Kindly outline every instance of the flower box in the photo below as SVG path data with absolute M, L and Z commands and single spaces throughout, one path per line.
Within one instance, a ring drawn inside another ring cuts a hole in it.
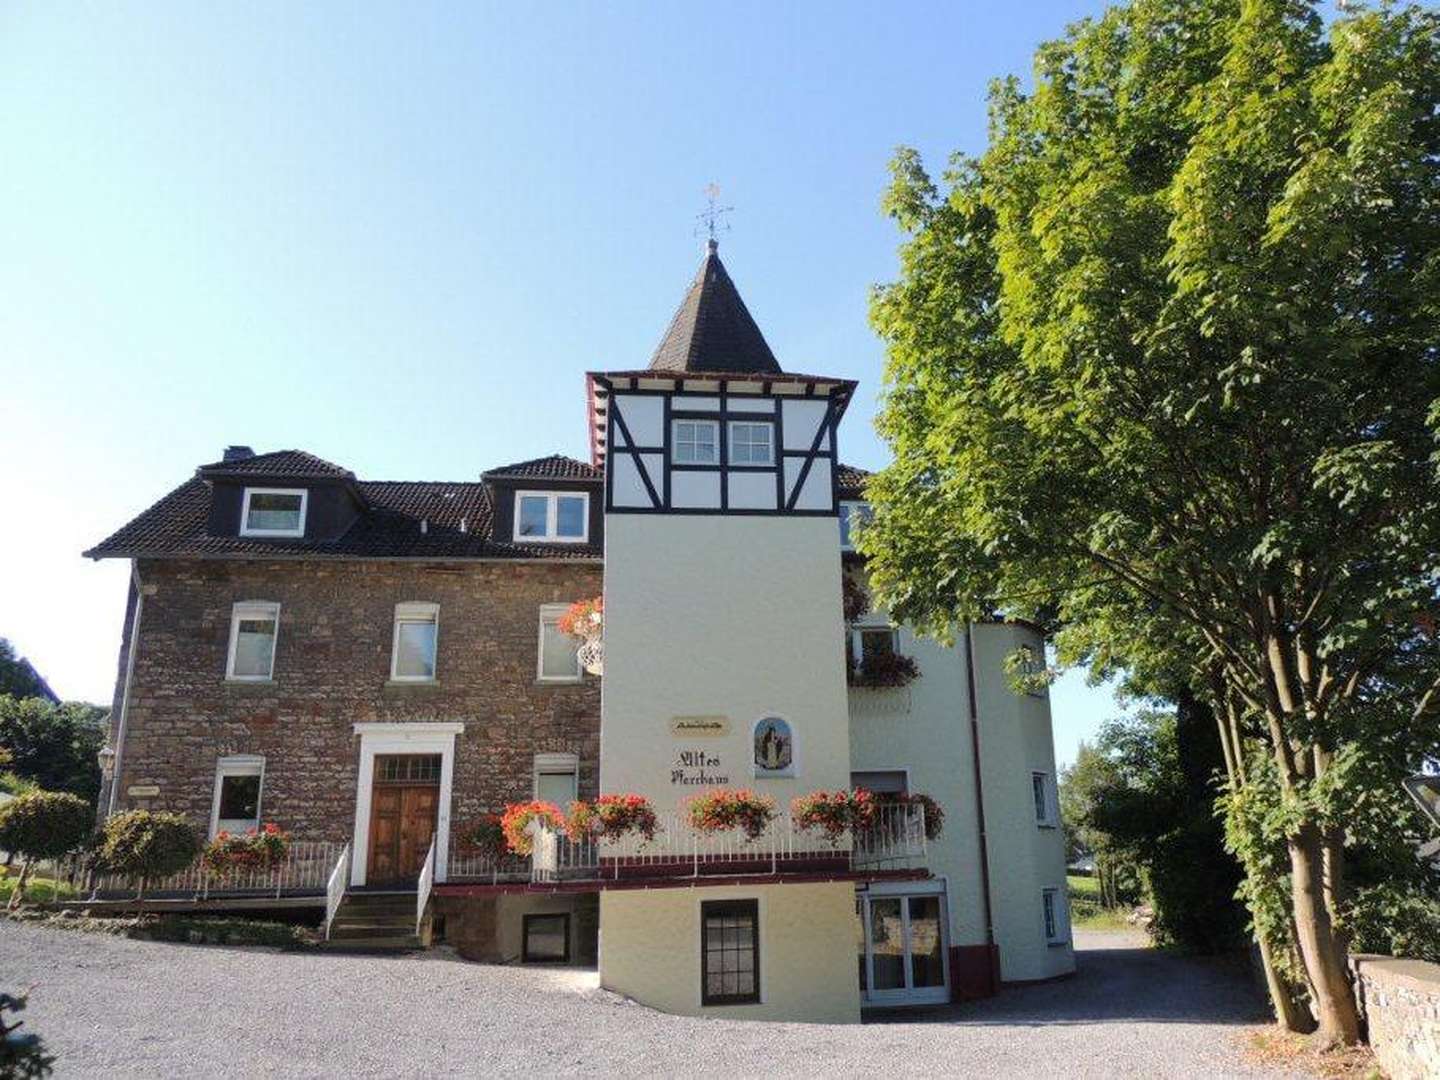
M 716 833 L 739 827 L 749 841 L 757 840 L 766 830 L 776 812 L 775 800 L 746 789 L 716 789 L 695 796 L 686 803 L 686 814 L 692 826 L 702 833 Z

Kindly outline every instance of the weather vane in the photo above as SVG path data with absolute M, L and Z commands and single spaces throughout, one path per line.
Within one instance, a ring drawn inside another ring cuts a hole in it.
M 704 190 L 707 200 L 707 208 L 696 216 L 697 226 L 696 235 L 698 235 L 702 226 L 707 233 L 712 244 L 716 239 L 717 231 L 728 231 L 730 227 L 724 216 L 733 211 L 733 206 L 718 206 L 717 202 L 720 194 L 719 184 L 709 183 Z

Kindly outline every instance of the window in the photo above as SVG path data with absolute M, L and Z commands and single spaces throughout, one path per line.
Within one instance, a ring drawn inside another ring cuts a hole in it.
M 404 755 L 376 755 L 374 765 L 374 779 L 379 782 L 403 784 L 408 783 L 425 784 L 438 783 L 442 778 L 443 754 L 426 755 L 408 754 Z
M 1053 801 L 1050 796 L 1048 774 L 1041 772 L 1032 772 L 1032 792 L 1036 821 L 1038 825 L 1052 827 L 1055 823 L 1053 813 Z
M 1048 944 L 1062 944 L 1065 940 L 1065 918 L 1058 888 L 1047 888 L 1042 891 L 1042 900 L 1045 935 Z
M 210 833 L 212 837 L 222 831 L 238 835 L 259 827 L 264 758 L 256 756 L 234 756 L 219 759 L 217 763 Z
M 673 422 L 672 461 L 677 464 L 719 464 L 718 442 L 718 422 L 706 420 L 682 420 Z
M 245 488 L 243 499 L 240 534 L 244 536 L 298 537 L 304 536 L 308 492 L 304 489 Z
M 860 670 L 867 661 L 876 656 L 888 656 L 898 653 L 895 628 L 887 626 L 861 626 L 854 629 L 849 642 L 849 655 L 850 665 L 853 670 Z
M 729 462 L 735 464 L 768 465 L 774 464 L 773 447 L 773 425 L 768 422 L 732 421 L 729 425 Z
M 581 677 L 577 640 L 573 637 L 559 630 L 556 624 L 565 613 L 569 604 L 541 604 L 539 619 L 539 633 L 537 667 L 537 679 L 542 682 L 579 682 Z
M 877 795 L 904 795 L 908 789 L 908 779 L 907 772 L 903 770 L 865 770 L 851 772 L 851 787 L 868 790 Z
M 554 962 L 563 963 L 569 961 L 570 918 L 567 913 L 553 914 L 525 914 L 522 921 L 523 929 L 522 960 L 527 963 L 540 962 Z
M 872 518 L 872 510 L 868 503 L 860 502 L 840 502 L 839 507 L 839 524 L 841 549 L 847 551 L 854 550 L 854 532 Z
M 534 798 L 550 802 L 564 810 L 568 809 L 570 803 L 578 799 L 578 756 L 567 753 L 536 754 L 534 761 Z
M 226 674 L 228 679 L 243 681 L 266 681 L 273 678 L 274 657 L 278 633 L 279 604 L 273 602 L 248 601 L 236 603 L 232 609 L 232 615 Z
M 391 679 L 397 681 L 433 681 L 436 675 L 436 650 L 438 634 L 438 605 L 433 603 L 405 602 L 396 605 L 393 638 Z
M 514 540 L 584 543 L 588 537 L 589 493 L 519 492 L 516 497 Z
M 760 958 L 758 916 L 758 900 L 705 901 L 701 903 L 702 1005 L 748 1004 L 760 1002 L 759 979 Z

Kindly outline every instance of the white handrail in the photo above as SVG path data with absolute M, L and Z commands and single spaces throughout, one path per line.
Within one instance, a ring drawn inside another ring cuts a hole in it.
M 327 882 L 327 890 L 326 911 L 324 923 L 324 936 L 326 940 L 330 939 L 333 921 L 342 903 L 349 881 L 351 865 L 350 846 L 346 844 Z
M 416 936 L 420 938 L 421 930 L 432 889 L 435 874 L 436 852 L 436 839 L 432 837 L 432 841 L 422 868 L 417 888 L 416 931 Z

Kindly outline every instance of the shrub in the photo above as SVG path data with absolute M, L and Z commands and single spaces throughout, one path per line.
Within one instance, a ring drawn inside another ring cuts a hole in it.
M 716 833 L 739 827 L 744 833 L 747 839 L 753 841 L 763 834 L 775 814 L 776 804 L 772 797 L 759 795 L 747 789 L 715 789 L 695 796 L 686 803 L 686 812 L 692 826 L 703 833 Z
M 574 840 L 591 837 L 597 840 L 615 841 L 631 833 L 638 833 L 646 843 L 652 842 L 659 828 L 657 815 L 652 803 L 646 797 L 636 794 L 601 795 L 593 804 L 578 801 L 571 804 L 566 830 Z
M 13 799 L 0 808 L 0 849 L 25 857 L 21 873 L 10 898 L 11 908 L 20 905 L 34 861 L 44 859 L 57 859 L 83 846 L 93 827 L 93 811 L 87 802 L 72 793 L 37 791 Z
M 822 831 L 829 842 L 834 845 L 846 831 L 854 832 L 865 828 L 873 821 L 876 811 L 876 802 L 872 793 L 864 789 L 853 790 L 818 791 L 797 797 L 791 802 L 791 811 L 796 825 L 803 829 Z
M 261 829 L 252 829 L 241 836 L 222 831 L 204 847 L 203 858 L 206 868 L 213 872 L 221 874 L 233 869 L 268 869 L 284 861 L 290 846 L 290 836 L 273 823 L 265 823 Z
M 1406 883 L 1388 882 L 1358 890 L 1346 913 L 1345 927 L 1351 935 L 1352 952 L 1376 953 L 1440 964 L 1440 900 Z
M 183 815 L 176 813 L 133 810 L 111 816 L 104 825 L 104 839 L 100 854 L 103 866 L 137 884 L 142 895 L 149 882 L 179 872 L 192 864 L 200 853 L 201 843 L 195 831 Z
M 509 850 L 517 855 L 528 856 L 533 853 L 533 838 L 529 832 L 529 825 L 534 821 L 538 820 L 556 830 L 566 830 L 565 817 L 559 807 L 552 803 L 540 800 L 531 801 L 507 805 L 501 820 L 501 826 Z
M 849 682 L 853 685 L 871 688 L 897 688 L 905 686 L 919 676 L 920 672 L 913 658 L 898 653 L 886 652 L 877 652 L 863 658 L 854 670 L 850 672 Z
M 488 813 L 478 819 L 463 826 L 459 832 L 460 841 L 463 849 L 470 853 L 477 853 L 495 860 L 505 857 L 509 850 L 505 831 L 503 827 L 501 814 Z

